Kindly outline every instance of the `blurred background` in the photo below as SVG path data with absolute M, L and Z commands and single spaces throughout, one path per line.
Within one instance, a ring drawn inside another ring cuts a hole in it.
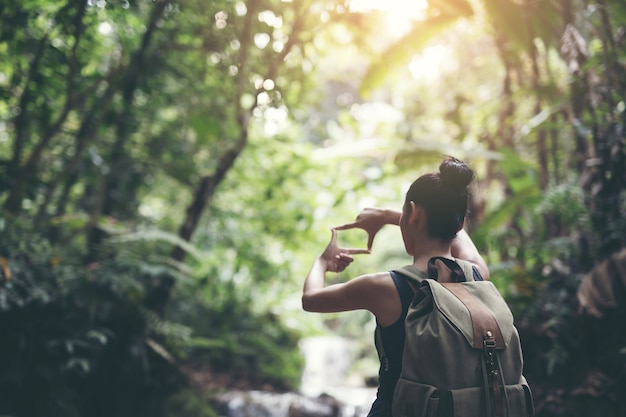
M 330 238 L 329 227 L 351 221 L 363 207 L 378 206 L 400 209 L 404 192 L 414 177 L 435 170 L 445 154 L 466 160 L 477 172 L 467 229 L 490 265 L 492 279 L 514 311 L 525 355 L 525 374 L 533 390 L 538 416 L 626 416 L 626 192 L 625 136 L 626 118 L 626 2 L 615 0 L 177 0 L 3 0 L 0 11 L 0 415 L 15 417 L 235 416 L 232 393 L 256 393 L 267 399 L 263 411 L 245 411 L 252 416 L 358 416 L 369 406 L 378 366 L 373 343 L 374 320 L 365 312 L 319 315 L 301 312 L 300 293 L 308 267 Z M 359 256 L 346 272 L 328 277 L 332 283 L 409 263 L 397 227 L 386 226 L 377 237 L 371 255 Z M 364 248 L 367 238 L 356 230 L 339 234 L 344 245 Z

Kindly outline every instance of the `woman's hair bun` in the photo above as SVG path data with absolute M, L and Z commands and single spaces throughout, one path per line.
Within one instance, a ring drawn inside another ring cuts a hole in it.
M 441 181 L 443 185 L 452 189 L 466 190 L 468 186 L 474 177 L 474 172 L 466 163 L 453 157 L 447 157 L 441 164 L 439 168 Z

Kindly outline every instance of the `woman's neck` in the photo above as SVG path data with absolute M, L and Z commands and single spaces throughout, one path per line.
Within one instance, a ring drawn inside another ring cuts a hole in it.
M 413 253 L 414 254 L 413 265 L 420 270 L 427 271 L 428 260 L 434 257 L 439 256 L 448 258 L 452 258 L 451 251 L 451 241 L 444 241 L 433 239 L 425 239 L 416 244 Z

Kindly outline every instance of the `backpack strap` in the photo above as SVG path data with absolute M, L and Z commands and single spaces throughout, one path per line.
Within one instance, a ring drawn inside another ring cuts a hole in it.
M 413 265 L 409 264 L 393 270 L 389 272 L 395 272 L 400 274 L 408 278 L 413 284 L 413 282 L 419 286 L 424 280 L 429 278 L 425 271 L 420 270 Z
M 460 282 L 475 281 L 475 274 L 473 264 L 469 262 L 457 258 L 453 259 L 437 256 L 429 259 L 428 264 L 428 276 L 438 281 L 440 268 L 439 265 L 443 265 L 443 267 L 447 267 L 451 271 L 450 280 L 453 282 Z M 481 280 L 480 274 L 478 274 Z
M 437 256 L 429 259 L 427 267 L 428 276 L 433 279 L 438 280 L 439 276 L 439 268 L 436 261 L 440 262 L 451 271 L 451 277 L 452 282 L 463 282 L 467 281 L 467 277 L 465 273 L 459 264 L 455 260 L 446 258 L 445 257 Z M 471 273 L 469 276 L 472 277 Z
M 455 257 L 455 262 L 462 268 L 465 275 L 467 281 L 484 281 L 480 273 L 475 266 L 471 262 L 456 258 Z

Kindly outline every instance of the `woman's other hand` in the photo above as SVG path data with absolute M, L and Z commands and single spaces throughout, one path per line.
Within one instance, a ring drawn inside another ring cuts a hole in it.
M 338 246 L 337 239 L 337 228 L 331 229 L 332 234 L 331 239 L 328 245 L 320 256 L 320 260 L 325 263 L 326 270 L 332 272 L 341 272 L 355 259 L 350 255 L 359 254 L 370 254 L 370 249 L 362 249 L 342 248 Z

